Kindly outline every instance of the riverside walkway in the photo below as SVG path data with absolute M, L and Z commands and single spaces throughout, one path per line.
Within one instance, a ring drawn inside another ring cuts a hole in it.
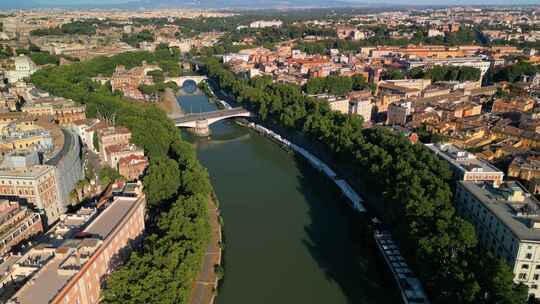
M 218 283 L 219 279 L 215 270 L 216 266 L 221 264 L 222 253 L 221 250 L 222 235 L 221 226 L 219 222 L 219 210 L 213 200 L 209 198 L 208 203 L 208 213 L 211 229 L 211 238 L 209 243 L 197 278 L 193 285 L 190 297 L 189 304 L 209 304 L 214 303 Z

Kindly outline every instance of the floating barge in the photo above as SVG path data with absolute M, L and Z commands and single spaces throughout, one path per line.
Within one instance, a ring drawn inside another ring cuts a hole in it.
M 424 291 L 420 280 L 414 275 L 401 255 L 398 247 L 394 242 L 389 232 L 384 230 L 374 230 L 374 239 L 383 257 L 393 276 L 394 280 L 400 291 L 402 299 L 405 304 L 428 304 L 430 303 Z

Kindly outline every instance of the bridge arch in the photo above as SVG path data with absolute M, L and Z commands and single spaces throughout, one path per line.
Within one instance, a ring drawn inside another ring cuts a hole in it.
M 196 83 L 197 84 L 208 79 L 206 76 L 192 75 L 194 76 L 169 77 L 165 77 L 165 82 L 172 82 L 176 83 L 179 87 L 183 87 L 185 82 L 188 81 L 192 81 Z
M 212 125 L 212 124 L 226 119 L 242 117 L 251 117 L 252 115 L 250 112 L 240 107 L 228 109 L 209 112 L 203 113 L 195 113 L 179 116 L 169 116 L 174 122 L 177 127 L 188 128 L 196 128 L 198 125 L 200 128 L 202 121 L 208 126 Z

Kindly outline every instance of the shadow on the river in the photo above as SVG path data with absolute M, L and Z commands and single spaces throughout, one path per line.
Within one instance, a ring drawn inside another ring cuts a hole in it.
M 300 156 L 295 156 L 295 161 L 301 173 L 298 177 L 300 190 L 309 204 L 309 215 L 311 222 L 305 229 L 307 237 L 303 242 L 318 265 L 324 272 L 327 279 L 337 284 L 347 298 L 348 303 L 400 303 L 399 296 L 383 263 L 377 252 L 371 236 L 371 232 L 367 226 L 367 217 L 356 213 L 348 206 L 333 183 L 319 172 L 314 169 Z M 326 189 L 335 189 L 330 192 Z

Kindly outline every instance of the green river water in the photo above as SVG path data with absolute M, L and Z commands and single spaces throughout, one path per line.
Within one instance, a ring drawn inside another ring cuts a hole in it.
M 275 143 L 253 131 L 229 121 L 221 121 L 211 126 L 212 135 L 208 138 L 195 138 L 183 130 L 182 136 L 196 145 L 200 161 L 208 170 L 219 201 L 224 223 L 224 257 L 225 277 L 221 284 L 217 300 L 218 304 L 267 303 L 396 303 L 400 302 L 382 261 L 377 255 L 360 217 L 351 210 L 323 176 Z M 205 96 L 179 96 L 179 102 L 186 112 L 202 112 L 217 109 Z

